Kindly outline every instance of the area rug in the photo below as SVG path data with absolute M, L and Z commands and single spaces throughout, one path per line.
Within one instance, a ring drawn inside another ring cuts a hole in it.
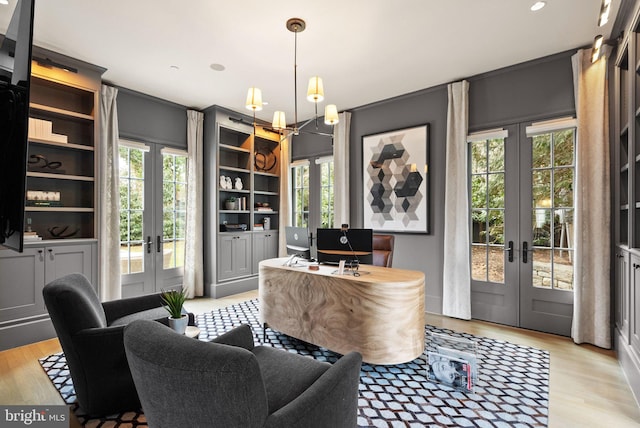
M 549 355 L 546 351 L 426 325 L 425 330 L 426 346 L 423 355 L 408 363 L 389 366 L 363 364 L 359 392 L 358 427 L 545 427 L 548 423 L 548 389 Z M 241 324 L 248 324 L 252 327 L 256 343 L 283 349 L 332 363 L 341 356 L 328 350 L 267 329 L 265 339 L 258 317 L 258 301 L 254 299 L 197 316 L 197 323 L 201 330 L 200 340 L 209 340 Z M 478 378 L 473 392 L 464 392 L 440 383 L 427 380 L 427 353 L 436 349 L 431 340 L 433 332 L 475 341 L 477 345 Z M 72 406 L 75 401 L 75 394 L 63 354 L 56 354 L 40 360 L 43 368 L 66 402 Z M 141 412 L 129 412 L 97 420 L 78 415 L 83 425 L 94 427 L 143 427 L 147 424 Z

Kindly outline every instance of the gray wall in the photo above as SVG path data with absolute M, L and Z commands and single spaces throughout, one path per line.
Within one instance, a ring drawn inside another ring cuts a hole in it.
M 120 137 L 124 138 L 169 146 L 182 149 L 187 149 L 187 107 L 124 88 L 118 88 L 117 105 Z
M 430 159 L 430 235 L 397 234 L 395 244 L 394 267 L 425 271 L 426 277 L 426 310 L 441 314 L 442 302 L 442 273 L 445 213 L 443 209 L 444 203 L 446 123 L 447 111 L 447 87 L 443 85 L 352 110 L 351 143 L 351 224 L 360 228 L 363 223 L 362 137 L 369 134 L 429 123 Z M 471 131 L 548 118 L 575 114 L 571 65 L 571 51 L 469 78 L 469 118 Z

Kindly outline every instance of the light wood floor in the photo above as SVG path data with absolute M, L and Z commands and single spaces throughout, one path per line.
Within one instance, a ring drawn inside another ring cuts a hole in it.
M 432 325 L 546 350 L 550 351 L 550 379 L 549 428 L 578 427 L 640 427 L 640 411 L 613 352 L 587 345 L 578 346 L 567 338 L 477 321 L 464 321 L 428 314 L 425 321 Z M 56 338 L 41 342 L 0 352 L 0 403 L 7 405 L 55 405 L 64 403 L 38 363 L 37 359 L 62 350 Z M 188 301 L 186 305 L 188 310 L 197 314 L 257 297 L 257 290 L 221 299 L 202 298 Z

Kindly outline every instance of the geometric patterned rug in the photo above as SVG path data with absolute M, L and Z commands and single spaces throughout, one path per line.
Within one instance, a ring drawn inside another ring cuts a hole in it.
M 425 327 L 425 352 L 418 358 L 408 363 L 386 366 L 363 363 L 360 380 L 357 423 L 361 427 L 530 427 L 547 427 L 548 421 L 549 352 L 543 350 L 429 326 Z M 240 324 L 247 324 L 252 327 L 255 343 L 280 348 L 332 363 L 341 356 L 328 350 L 267 329 L 265 342 L 258 316 L 258 301 L 255 299 L 196 316 L 196 321 L 201 331 L 200 340 L 210 340 Z M 475 341 L 477 345 L 477 358 L 478 376 L 474 392 L 465 392 L 427 379 L 427 352 L 436 350 L 430 339 L 432 332 Z M 56 354 L 41 360 L 41 365 L 67 404 L 75 403 L 75 394 L 63 354 Z M 129 412 L 97 420 L 89 420 L 78 415 L 82 424 L 93 427 L 147 427 L 143 412 Z

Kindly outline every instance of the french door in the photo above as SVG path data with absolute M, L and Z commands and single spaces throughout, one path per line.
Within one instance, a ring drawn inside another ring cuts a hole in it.
M 472 318 L 563 335 L 570 335 L 573 306 L 573 194 L 575 175 L 575 129 L 571 121 L 556 121 L 526 126 L 522 124 L 473 135 L 469 138 L 472 283 Z
M 333 157 L 322 157 L 311 160 L 299 160 L 291 163 L 292 209 L 292 226 L 299 227 L 308 227 L 312 238 L 312 244 L 315 244 L 315 236 L 317 228 L 334 228 L 334 176 Z
M 183 276 L 186 214 L 186 153 L 153 145 L 121 140 L 119 146 L 120 196 L 120 251 L 123 298 L 158 292 L 181 285 Z

